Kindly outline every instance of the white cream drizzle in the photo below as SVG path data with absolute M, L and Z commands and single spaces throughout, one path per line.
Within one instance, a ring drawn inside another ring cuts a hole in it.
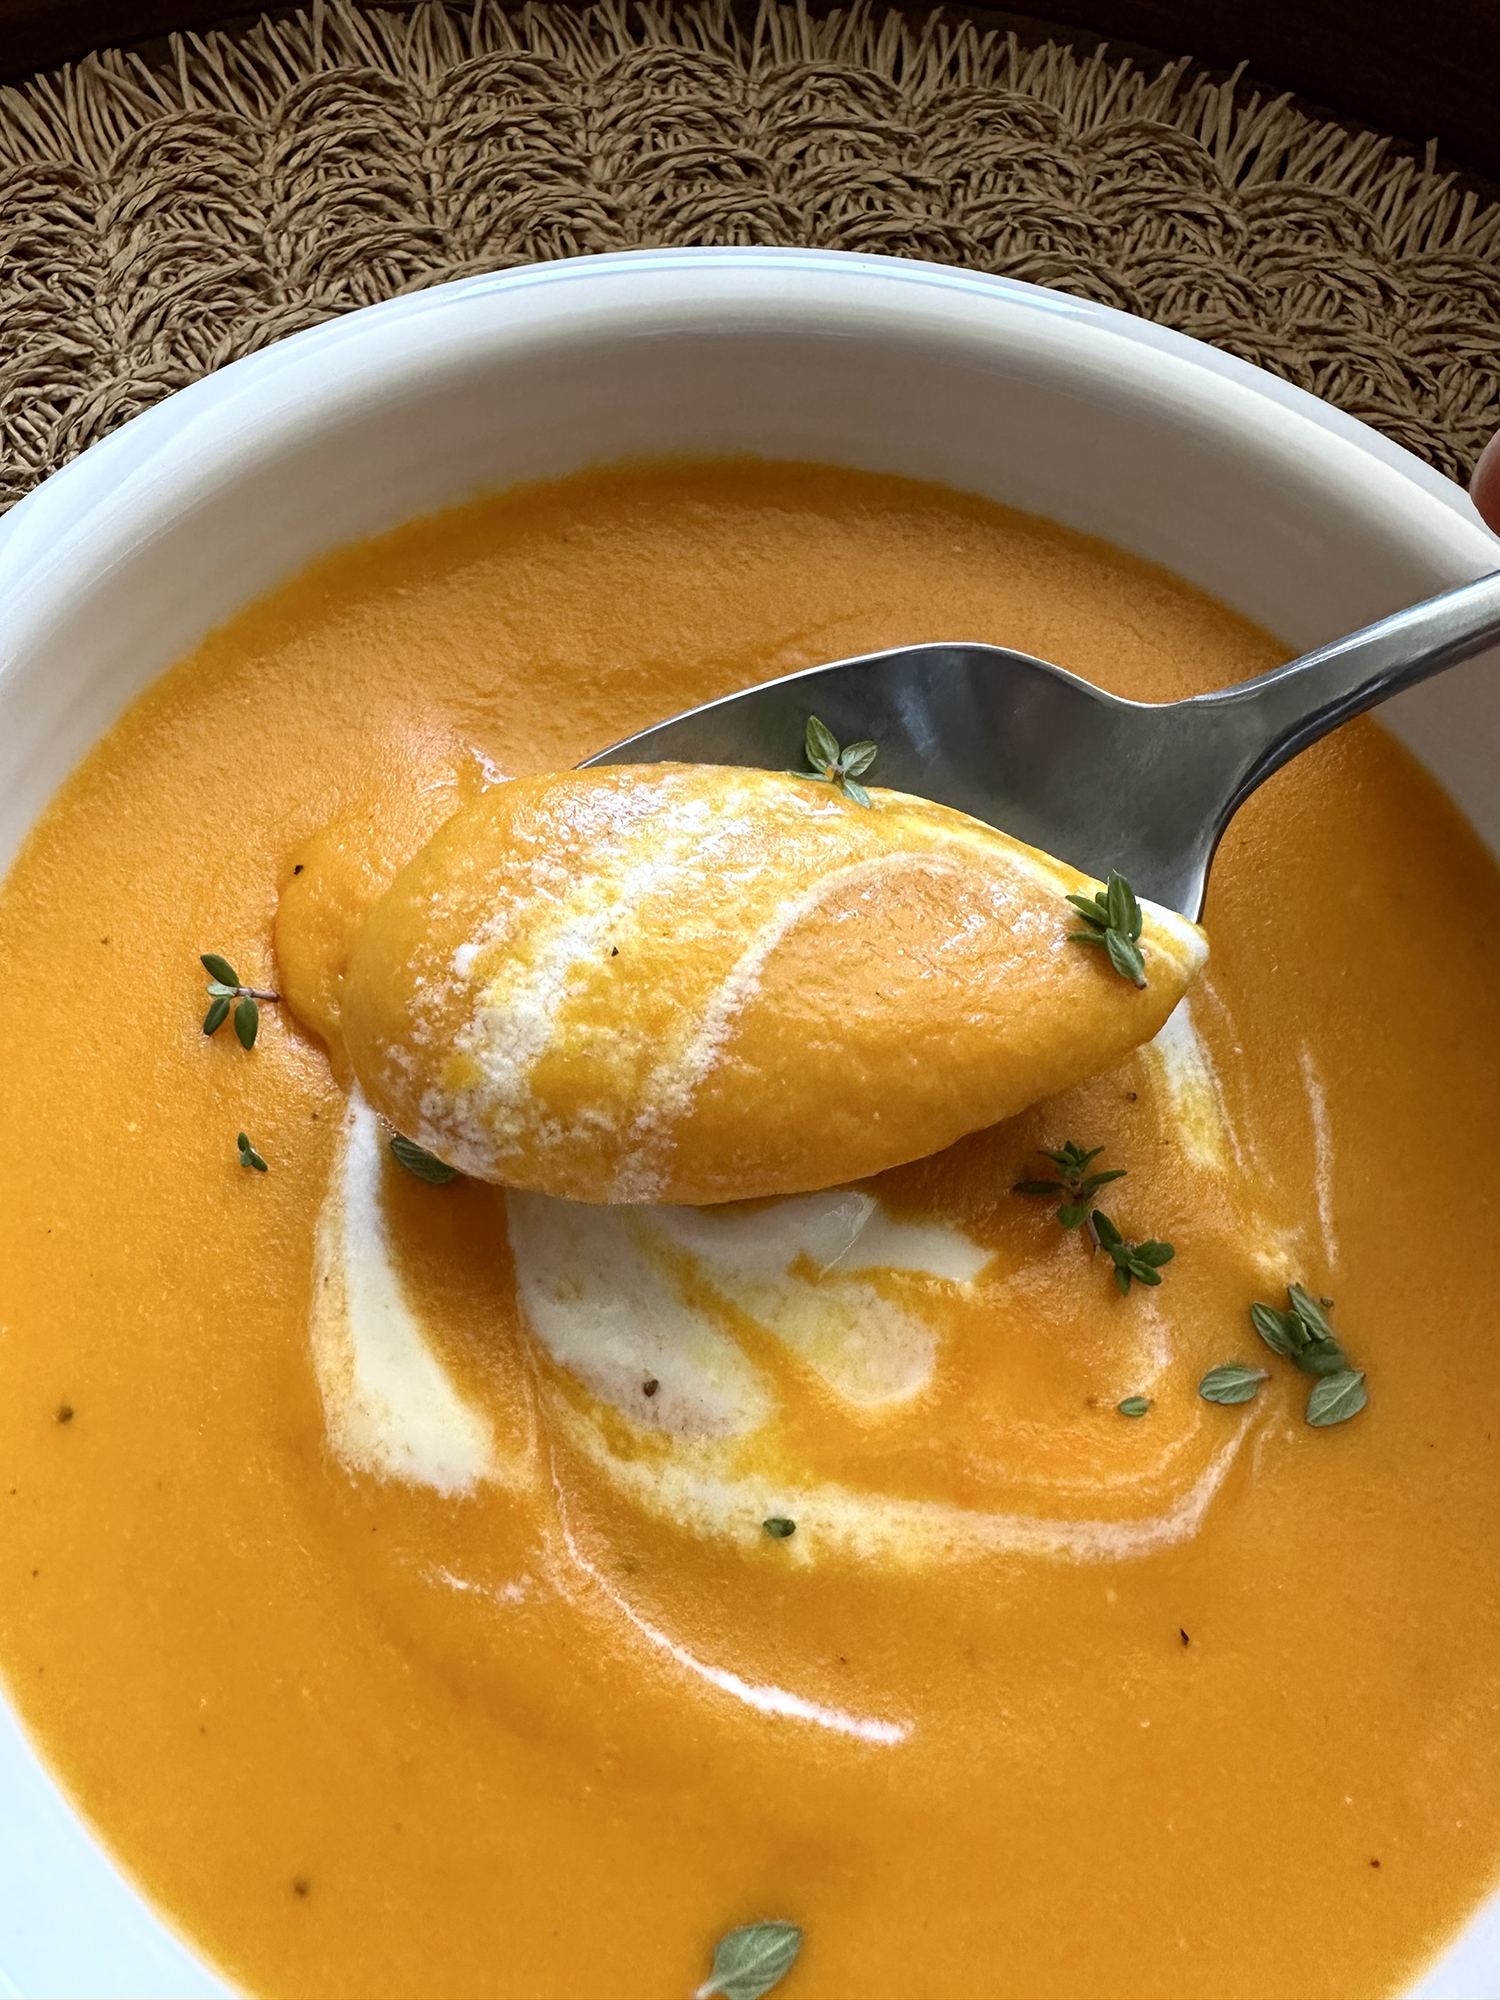
M 472 1020 L 455 1038 L 455 1050 L 474 1064 L 480 1080 L 454 1097 L 430 1088 L 424 1098 L 422 1143 L 436 1145 L 459 1167 L 476 1172 L 508 1156 L 526 1125 L 531 1073 L 552 1038 L 558 1016 L 582 965 L 591 965 L 611 933 L 629 922 L 641 902 L 667 884 L 692 859 L 700 868 L 711 864 L 715 833 L 722 837 L 737 794 L 716 802 L 689 795 L 672 797 L 620 841 L 611 867 L 603 863 L 586 878 L 572 880 L 559 871 L 557 893 L 538 894 L 535 907 L 550 909 L 550 924 L 534 936 L 524 957 L 502 959 L 478 998 Z M 468 978 L 486 947 L 505 934 L 516 915 L 510 906 L 496 912 L 480 935 L 457 948 L 452 966 L 456 977 Z
M 797 1522 L 797 1535 L 785 1545 L 785 1560 L 805 1563 L 835 1553 L 858 1561 L 917 1566 L 1001 1554 L 1077 1563 L 1126 1561 L 1190 1539 L 1196 1533 L 1254 1421 L 1247 1413 L 1185 1491 L 1161 1512 L 1137 1518 L 1102 1520 L 968 1509 L 941 1502 L 904 1499 L 827 1482 L 800 1488 L 776 1485 L 763 1478 L 719 1475 L 706 1454 L 683 1451 L 663 1465 L 618 1458 L 589 1418 L 559 1402 L 553 1416 L 572 1444 L 639 1505 L 705 1538 L 732 1538 L 751 1545 L 760 1539 L 765 1517 L 785 1514 Z
M 351 1469 L 459 1495 L 500 1474 L 489 1425 L 460 1394 L 406 1300 L 390 1254 L 380 1196 L 383 1147 L 378 1119 L 356 1088 L 348 1103 L 339 1156 L 318 1223 L 311 1326 L 312 1354 L 329 1440 L 337 1457 Z
M 565 1507 L 559 1509 L 565 1545 L 573 1565 L 595 1585 L 628 1624 L 654 1648 L 667 1654 L 674 1662 L 718 1690 L 760 1713 L 811 1723 L 836 1733 L 881 1745 L 896 1745 L 906 1740 L 912 1732 L 911 1723 L 859 1716 L 845 1710 L 828 1707 L 773 1684 L 750 1681 L 731 1670 L 706 1662 L 642 1616 L 583 1553 L 568 1525 Z
M 786 1557 L 802 1564 L 828 1554 L 920 1564 L 1001 1553 L 1079 1562 L 1126 1560 L 1195 1533 L 1249 1426 L 1241 1423 L 1189 1487 L 1164 1510 L 1139 1519 L 1095 1520 L 976 1510 L 819 1482 L 797 1488 L 767 1477 L 742 1453 L 776 1412 L 773 1387 L 714 1315 L 684 1293 L 689 1279 L 754 1319 L 852 1406 L 874 1408 L 919 1394 L 932 1375 L 937 1337 L 920 1310 L 922 1286 L 966 1287 L 982 1273 L 988 1254 L 950 1224 L 899 1222 L 865 1191 L 845 1190 L 743 1208 L 608 1208 L 513 1193 L 506 1202 L 522 1312 L 549 1355 L 603 1405 L 672 1441 L 666 1455 L 619 1456 L 590 1412 L 554 1389 L 548 1396 L 551 1422 L 633 1502 L 702 1536 L 754 1541 L 767 1514 L 790 1513 L 800 1524 Z M 459 1495 L 485 1479 L 514 1483 L 515 1472 L 500 1465 L 487 1424 L 461 1395 L 403 1296 L 379 1200 L 384 1150 L 375 1114 L 356 1096 L 321 1221 L 311 1340 L 331 1445 L 350 1468 Z M 752 1703 L 799 1715 L 801 1696 L 751 1688 L 693 1656 L 679 1663 Z M 621 1603 L 651 1643 L 681 1650 Z
M 1315 1168 L 1315 1186 L 1322 1248 L 1331 1273 L 1337 1265 L 1339 1251 L 1333 1204 L 1333 1143 L 1324 1084 L 1311 1050 L 1305 1043 L 1299 1050 L 1299 1064 L 1313 1132 Z
M 670 1274 L 651 1253 L 651 1212 L 577 1204 L 512 1190 L 505 1201 L 520 1306 L 530 1328 L 552 1357 L 597 1397 L 640 1423 L 681 1438 L 712 1439 L 746 1434 L 764 1423 L 773 1407 L 769 1384 L 728 1335 L 684 1301 Z M 645 1383 L 658 1384 L 647 1396 Z
M 714 1290 L 784 1344 L 845 1401 L 866 1408 L 918 1395 L 931 1379 L 936 1357 L 936 1332 L 917 1307 L 884 1295 L 871 1278 L 895 1273 L 964 1285 L 976 1279 L 990 1257 L 952 1225 L 904 1225 L 887 1216 L 873 1196 L 856 1191 L 833 1191 L 779 1201 L 755 1212 L 665 1207 L 642 1211 L 639 1228 L 691 1254 Z
M 1147 1048 L 1165 1087 L 1182 1151 L 1191 1164 L 1220 1172 L 1227 1170 L 1231 1158 L 1239 1159 L 1239 1146 L 1226 1114 L 1221 1088 L 1210 1055 L 1196 1029 L 1189 999 L 1182 999 Z
M 769 1388 L 728 1332 L 683 1295 L 682 1278 L 694 1277 L 792 1351 L 847 1402 L 865 1407 L 907 1399 L 928 1385 L 935 1361 L 936 1334 L 918 1307 L 883 1295 L 871 1278 L 883 1272 L 965 1285 L 978 1275 L 989 1256 L 951 1226 L 901 1224 L 885 1216 L 872 1196 L 854 1191 L 833 1191 L 777 1202 L 760 1208 L 598 1207 L 518 1192 L 507 1196 L 507 1217 L 520 1301 L 529 1325 L 550 1355 L 600 1398 L 652 1428 L 693 1439 L 750 1434 L 772 1414 Z M 641 1385 L 648 1380 L 658 1385 L 647 1398 Z
M 1223 1175 L 1233 1163 L 1244 1173 L 1247 1161 L 1239 1133 L 1228 1111 L 1217 1070 L 1194 1021 L 1191 999 L 1183 998 L 1145 1051 L 1164 1091 L 1179 1145 L 1187 1161 L 1203 1170 Z M 1254 1216 L 1246 1244 L 1267 1284 L 1282 1285 L 1295 1276 L 1300 1256 L 1300 1232 L 1272 1225 L 1263 1215 Z

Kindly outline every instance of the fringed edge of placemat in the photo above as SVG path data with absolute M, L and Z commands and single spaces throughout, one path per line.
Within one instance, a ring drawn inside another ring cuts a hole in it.
M 1240 73 L 1216 83 L 1186 56 L 1151 78 L 1101 46 L 1087 58 L 1053 42 L 1026 49 L 1015 36 L 945 21 L 940 7 L 920 25 L 863 3 L 815 19 L 804 6 L 767 0 L 747 33 L 725 0 L 698 0 L 672 7 L 607 0 L 584 9 L 528 3 L 515 11 L 484 0 L 467 10 L 430 0 L 402 9 L 358 8 L 349 0 L 316 0 L 310 11 L 261 21 L 246 33 L 174 34 L 171 66 L 154 69 L 133 51 L 105 50 L 25 83 L 0 86 L 0 159 L 19 166 L 73 157 L 102 169 L 129 139 L 165 115 L 218 110 L 265 118 L 289 90 L 322 72 L 354 66 L 433 86 L 457 65 L 495 53 L 537 55 L 598 73 L 640 49 L 669 48 L 724 55 L 752 79 L 789 65 L 832 64 L 871 71 L 920 105 L 953 88 L 1023 93 L 1057 111 L 1077 136 L 1123 118 L 1170 126 L 1199 141 L 1228 185 L 1290 180 L 1343 196 L 1368 210 L 1411 251 L 1453 250 L 1486 257 L 1500 252 L 1500 204 L 1487 204 L 1453 172 L 1438 171 L 1435 138 L 1418 160 L 1387 135 L 1309 116 L 1295 106 L 1292 92 L 1268 98 L 1241 88 Z
M 929 18 L 918 25 L 865 4 L 815 20 L 803 6 L 768 0 L 746 29 L 723 0 L 587 7 L 418 4 L 397 10 L 320 0 L 307 13 L 172 39 L 165 67 L 113 50 L 0 92 L 4 348 L 0 366 L 0 498 L 10 499 L 111 426 L 208 368 L 368 299 L 542 256 L 647 243 L 780 240 L 923 255 L 1047 282 L 1146 314 L 1276 369 L 1461 474 L 1500 412 L 1500 208 L 1386 137 L 1307 115 L 1287 95 L 1266 98 L 1177 60 L 1152 77 L 1127 61 Z M 341 189 L 406 229 L 397 255 L 386 232 L 329 242 L 299 266 L 285 246 L 317 228 L 335 139 Z M 506 197 L 526 221 L 443 222 L 436 210 L 500 146 L 522 176 Z M 352 143 L 348 122 L 385 87 L 405 108 Z M 510 112 L 475 135 L 474 95 L 495 90 L 507 58 Z M 225 169 L 213 152 L 231 130 L 259 137 Z M 238 292 L 214 291 L 226 245 L 238 260 Z M 560 207 L 538 220 L 538 188 L 554 182 Z M 532 88 L 539 136 L 521 134 Z M 572 92 L 572 125 L 556 108 Z

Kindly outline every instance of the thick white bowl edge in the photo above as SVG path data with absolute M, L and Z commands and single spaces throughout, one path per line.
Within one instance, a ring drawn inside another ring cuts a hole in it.
M 66 774 L 135 695 L 218 623 L 325 551 L 474 493 L 634 454 L 739 450 L 836 462 L 941 479 L 1103 536 L 1186 575 L 1301 649 L 1498 563 L 1500 551 L 1458 489 L 1374 432 L 1238 360 L 1129 316 L 1020 283 L 900 260 L 792 250 L 699 250 L 571 260 L 458 283 L 353 314 L 236 364 L 149 411 L 49 481 L 0 522 L 0 869 Z M 209 1996 L 230 1991 L 155 1916 L 85 1830 L 4 1707 L 0 1712 L 0 1992 L 29 1996 Z M 1500 851 L 1500 682 L 1493 654 L 1389 705 L 1383 716 L 1442 780 L 1493 849 Z M 1412 1991 L 1412 2000 L 1500 2000 L 1500 1897 L 1493 1897 Z

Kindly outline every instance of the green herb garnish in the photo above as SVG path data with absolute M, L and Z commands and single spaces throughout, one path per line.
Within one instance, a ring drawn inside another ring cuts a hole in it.
M 766 1535 L 775 1539 L 787 1539 L 796 1532 L 796 1523 L 788 1517 L 769 1517 L 762 1523 Z
M 200 954 L 200 962 L 210 975 L 207 990 L 210 997 L 210 1004 L 203 1022 L 203 1033 L 208 1036 L 215 1034 L 233 1010 L 235 1035 L 247 1051 L 254 1046 L 259 1030 L 259 1002 L 278 1002 L 280 997 L 276 992 L 256 989 L 242 984 L 234 967 L 221 955 L 214 953 Z
M 758 2000 L 779 1982 L 791 1968 L 800 1952 L 803 1934 L 799 1926 L 782 1920 L 766 1920 L 742 1926 L 728 1933 L 715 1948 L 710 1977 L 694 1994 L 694 2000 L 713 2000 L 713 1996 L 723 1996 L 723 2000 Z
M 1067 899 L 1089 928 L 1070 932 L 1068 939 L 1104 948 L 1116 972 L 1140 989 L 1147 985 L 1143 954 L 1139 942 L 1144 924 L 1139 904 L 1127 880 L 1117 870 L 1111 870 L 1106 887 L 1091 897 L 1071 893 Z
M 1059 1170 L 1059 1179 L 1016 1182 L 1012 1191 L 1034 1196 L 1063 1197 L 1055 1216 L 1064 1229 L 1084 1228 L 1094 1249 L 1108 1254 L 1113 1264 L 1115 1281 L 1122 1295 L 1128 1294 L 1133 1281 L 1154 1287 L 1161 1283 L 1160 1267 L 1173 1260 L 1176 1251 L 1170 1243 L 1153 1239 L 1135 1243 L 1127 1240 L 1111 1219 L 1099 1208 L 1092 1206 L 1092 1198 L 1103 1186 L 1125 1176 L 1127 1169 L 1087 1171 L 1104 1148 L 1084 1149 L 1069 1139 L 1059 1150 L 1040 1149 Z
M 255 1148 L 243 1130 L 236 1135 L 240 1166 L 263 1174 L 268 1172 L 268 1164 Z
M 1326 1427 L 1345 1421 L 1366 1407 L 1368 1399 L 1363 1371 L 1346 1369 L 1320 1379 L 1311 1391 L 1305 1413 L 1305 1421 L 1313 1427 Z
M 1254 1369 L 1241 1364 L 1225 1364 L 1210 1370 L 1199 1383 L 1199 1393 L 1202 1398 L 1213 1403 L 1229 1405 L 1243 1404 L 1254 1398 L 1261 1383 L 1269 1378 L 1269 1371 Z
M 1139 1395 L 1133 1395 L 1121 1401 L 1117 1406 L 1118 1413 L 1128 1418 L 1140 1418 L 1147 1414 L 1153 1405 L 1152 1399 Z
M 1135 1243 L 1126 1240 L 1113 1222 L 1100 1209 L 1092 1211 L 1091 1222 L 1097 1243 L 1113 1260 L 1115 1281 L 1122 1295 L 1128 1294 L 1133 1281 L 1149 1286 L 1158 1286 L 1162 1282 L 1160 1268 L 1175 1257 L 1175 1248 L 1170 1243 L 1153 1239 Z
M 1253 1326 L 1267 1346 L 1306 1373 L 1319 1377 L 1307 1403 L 1306 1422 L 1323 1428 L 1346 1420 L 1364 1408 L 1368 1400 L 1363 1373 L 1352 1368 L 1326 1314 L 1333 1301 L 1314 1298 L 1302 1285 L 1290 1283 L 1285 1311 L 1258 1302 L 1249 1309 Z
M 419 1179 L 433 1185 L 444 1185 L 458 1177 L 458 1171 L 424 1148 L 398 1133 L 389 1142 L 391 1152 L 402 1167 Z
M 1346 1368 L 1348 1363 L 1324 1310 L 1324 1303 L 1314 1299 L 1302 1286 L 1288 1285 L 1288 1309 L 1283 1311 L 1257 1302 L 1250 1309 L 1252 1323 L 1264 1342 L 1278 1355 L 1290 1359 L 1307 1373 L 1329 1376 Z
M 841 749 L 835 737 L 817 717 L 809 717 L 805 732 L 805 755 L 810 771 L 793 774 L 831 784 L 854 802 L 868 808 L 872 803 L 869 793 L 857 780 L 871 767 L 878 753 L 878 746 L 872 741 L 862 741 Z
M 1102 1186 L 1125 1176 L 1127 1169 L 1104 1170 L 1091 1174 L 1087 1172 L 1089 1165 L 1105 1149 L 1101 1147 L 1085 1150 L 1069 1139 L 1060 1150 L 1041 1149 L 1042 1156 L 1052 1161 L 1059 1171 L 1058 1179 L 1023 1181 L 1015 1184 L 1012 1191 L 1034 1196 L 1062 1195 L 1064 1199 L 1057 1211 L 1057 1220 L 1066 1230 L 1079 1227 L 1088 1221 L 1092 1198 Z

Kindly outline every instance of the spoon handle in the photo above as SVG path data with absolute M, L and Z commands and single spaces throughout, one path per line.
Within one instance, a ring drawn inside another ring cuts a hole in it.
M 1500 640 L 1500 570 L 1412 606 L 1246 683 L 1181 704 L 1209 719 L 1234 772 L 1224 819 L 1267 777 L 1321 736 L 1394 694 L 1467 659 Z

